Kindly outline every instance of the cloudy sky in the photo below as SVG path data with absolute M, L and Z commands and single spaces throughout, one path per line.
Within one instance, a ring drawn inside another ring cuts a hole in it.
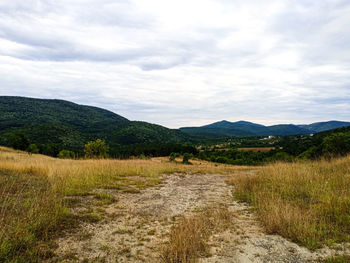
M 11 95 L 44 98 L 57 98 L 108 109 L 132 120 L 142 120 L 171 127 L 203 125 L 218 120 L 248 120 L 264 124 L 287 123 L 306 123 L 333 119 L 350 121 L 350 0 L 342 0 L 156 0 L 0 0 L 0 95 Z

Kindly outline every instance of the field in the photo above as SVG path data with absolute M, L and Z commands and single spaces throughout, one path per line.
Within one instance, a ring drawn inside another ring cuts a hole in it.
M 246 151 L 261 152 L 267 152 L 275 149 L 275 147 L 244 147 L 240 148 L 236 148 L 241 151 Z
M 37 261 L 52 256 L 55 245 L 50 242 L 54 236 L 66 229 L 75 228 L 82 222 L 92 222 L 101 220 L 101 215 L 95 211 L 91 210 L 83 214 L 75 215 L 69 208 L 79 199 L 66 197 L 74 197 L 94 196 L 95 201 L 101 205 L 115 202 L 116 200 L 113 196 L 107 193 L 95 193 L 95 189 L 104 189 L 115 190 L 122 193 L 137 193 L 146 188 L 156 186 L 162 182 L 161 175 L 173 173 L 229 173 L 233 171 L 233 167 L 225 166 L 216 166 L 208 163 L 199 165 L 184 165 L 168 162 L 162 159 L 148 160 L 62 160 L 40 155 L 31 155 L 27 153 L 1 147 L 0 152 L 0 225 L 2 230 L 0 234 L 0 261 L 16 261 L 20 262 Z
M 278 163 L 266 166 L 253 176 L 240 176 L 232 177 L 229 183 L 234 185 L 236 198 L 250 204 L 256 209 L 258 216 L 268 233 L 278 234 L 313 250 L 326 245 L 336 248 L 348 247 L 350 239 L 350 157 L 329 161 L 323 160 L 315 162 L 283 163 Z M 348 262 L 349 258 L 347 256 L 344 262 Z
M 287 262 L 302 262 L 326 260 L 330 262 L 347 262 L 349 253 L 350 214 L 350 157 L 337 160 L 286 164 L 278 163 L 260 167 L 230 166 L 192 160 L 193 165 L 184 165 L 179 162 L 169 162 L 167 158 L 156 158 L 148 160 L 62 160 L 0 147 L 0 262 L 198 262 L 240 262 L 248 257 L 254 262 L 273 262 L 280 260 Z M 238 203 L 234 198 L 243 201 Z

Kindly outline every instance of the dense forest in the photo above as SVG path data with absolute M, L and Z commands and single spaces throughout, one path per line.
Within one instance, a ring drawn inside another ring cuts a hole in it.
M 285 124 L 281 124 L 269 126 L 265 126 L 260 124 L 244 121 L 231 122 L 225 120 L 198 127 L 184 127 L 179 129 L 183 132 L 197 138 L 203 138 L 210 139 L 230 137 L 241 136 L 257 136 L 280 135 L 303 135 L 312 134 L 324 131 L 343 127 L 350 126 L 350 122 L 334 121 L 321 122 L 305 125 Z
M 152 144 L 180 144 L 191 142 L 190 137 L 178 130 L 169 129 L 158 125 L 137 121 L 130 121 L 121 116 L 109 111 L 95 107 L 80 105 L 66 101 L 58 100 L 49 100 L 15 97 L 0 96 L 0 145 L 13 147 L 24 150 L 28 149 L 29 145 L 32 145 L 30 149 L 47 155 L 56 156 L 60 151 L 65 150 L 73 151 L 79 156 L 84 155 L 84 147 L 88 142 L 98 139 L 104 140 L 109 147 L 111 156 L 125 156 L 129 145 L 140 145 L 131 147 L 129 152 L 132 154 L 140 150 L 134 150 L 141 147 L 146 148 L 146 145 L 150 145 L 150 152 L 155 152 Z

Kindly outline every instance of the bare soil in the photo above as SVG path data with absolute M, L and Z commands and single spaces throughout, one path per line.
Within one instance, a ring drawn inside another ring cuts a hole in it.
M 115 190 L 107 192 L 113 194 L 118 201 L 109 205 L 103 206 L 93 205 L 93 197 L 80 197 L 82 201 L 79 206 L 73 209 L 74 213 L 84 213 L 93 210 L 93 212 L 102 216 L 102 220 L 94 223 L 84 222 L 77 231 L 67 233 L 57 240 L 58 247 L 55 252 L 57 256 L 50 261 L 59 262 L 160 262 L 160 252 L 166 241 L 171 228 L 180 216 L 193 215 L 201 208 L 221 204 L 226 206 L 234 214 L 231 227 L 223 232 L 213 234 L 208 243 L 210 250 L 208 257 L 198 259 L 202 263 L 227 262 L 306 262 L 317 261 L 321 258 L 338 253 L 327 249 L 312 252 L 289 241 L 279 236 L 265 234 L 251 209 L 244 204 L 234 201 L 232 194 L 233 188 L 225 183 L 227 176 L 221 175 L 191 175 L 173 174 L 164 176 L 163 183 L 155 187 L 145 189 L 138 193 L 125 193 Z

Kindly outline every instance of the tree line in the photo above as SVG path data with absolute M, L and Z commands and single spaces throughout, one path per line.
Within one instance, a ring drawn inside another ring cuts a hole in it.
M 65 158 L 113 158 L 126 159 L 133 156 L 136 157 L 143 156 L 152 157 L 169 156 L 173 151 L 182 154 L 186 153 L 193 154 L 197 154 L 198 152 L 195 146 L 188 144 L 170 143 L 158 144 L 154 143 L 144 144 L 122 145 L 115 147 L 110 147 L 105 140 L 98 139 L 87 142 L 82 149 L 78 150 L 67 149 L 63 149 L 61 145 L 57 143 L 39 144 L 37 145 L 31 142 L 25 134 L 21 133 L 15 133 L 10 136 L 9 146 L 15 149 L 26 151 L 29 153 L 38 153 L 54 157 Z

